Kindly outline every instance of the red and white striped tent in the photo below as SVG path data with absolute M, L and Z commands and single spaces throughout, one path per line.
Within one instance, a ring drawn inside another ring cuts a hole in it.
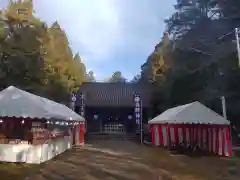
M 148 122 L 151 128 L 152 136 L 152 142 L 154 146 L 172 147 L 184 142 L 189 146 L 192 146 L 197 143 L 200 148 L 204 150 L 212 152 L 219 155 L 228 156 L 232 155 L 231 139 L 230 130 L 230 122 L 215 112 L 205 106 L 199 102 L 194 102 L 192 103 L 172 108 L 167 110 L 158 116 L 154 118 Z

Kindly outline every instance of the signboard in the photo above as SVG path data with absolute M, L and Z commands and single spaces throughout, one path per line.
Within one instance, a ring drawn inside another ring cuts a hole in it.
M 32 127 L 42 127 L 43 125 L 43 123 L 39 122 L 32 122 Z
M 38 132 L 43 132 L 44 130 L 44 124 L 40 122 L 32 122 L 32 125 L 31 132 L 35 133 Z

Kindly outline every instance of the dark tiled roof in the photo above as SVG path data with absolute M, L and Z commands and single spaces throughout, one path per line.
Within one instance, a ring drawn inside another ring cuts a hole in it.
M 80 99 L 80 94 L 82 91 L 85 95 L 85 105 L 90 106 L 134 106 L 134 95 L 135 93 L 139 93 L 142 99 L 143 108 L 144 107 L 148 107 L 150 103 L 151 93 L 151 84 L 141 84 L 119 83 L 100 83 L 93 82 L 89 83 L 85 83 L 80 86 L 80 90 L 77 94 L 76 106 L 81 104 Z

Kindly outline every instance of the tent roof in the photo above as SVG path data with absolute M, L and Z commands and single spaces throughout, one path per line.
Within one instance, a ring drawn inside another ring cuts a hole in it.
M 205 106 L 199 102 L 198 103 L 197 101 L 192 103 L 180 106 L 175 107 L 167 110 L 161 114 L 149 121 L 149 124 L 154 124 L 171 123 L 196 124 L 229 124 L 229 121 L 224 118 L 215 112 Z
M 55 102 L 45 98 L 32 94 L 12 86 L 9 87 L 0 92 L 0 117 L 18 117 L 27 118 L 27 117 L 31 118 L 48 119 L 75 120 L 80 121 L 84 121 L 84 118 L 83 118 L 74 112 L 64 105 Z

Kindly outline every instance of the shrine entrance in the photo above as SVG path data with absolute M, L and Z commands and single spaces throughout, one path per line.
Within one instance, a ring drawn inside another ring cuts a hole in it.
M 86 134 L 100 134 L 109 135 L 113 134 L 120 135 L 131 135 L 140 136 L 140 123 L 147 124 L 148 118 L 148 114 L 150 107 L 150 103 L 151 91 L 149 91 L 149 85 L 143 84 L 121 83 L 98 83 L 86 83 L 82 84 L 79 91 L 76 95 L 75 111 L 85 117 L 86 121 Z
M 103 132 L 107 134 L 124 134 L 126 133 L 125 126 L 123 124 L 115 123 L 108 123 L 104 125 Z
M 114 107 L 86 107 L 87 130 L 90 133 L 94 133 L 115 134 L 124 134 L 135 133 L 136 129 L 136 124 L 133 113 L 134 109 L 134 107 L 122 107 L 118 108 Z

